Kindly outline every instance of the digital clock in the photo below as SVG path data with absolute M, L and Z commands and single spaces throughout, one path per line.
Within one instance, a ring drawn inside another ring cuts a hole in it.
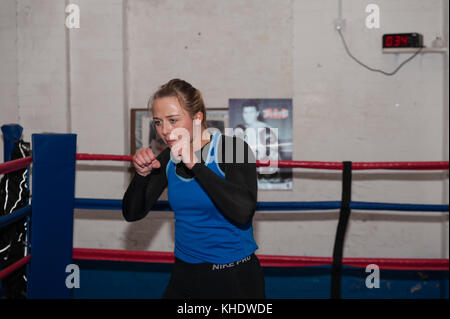
M 383 34 L 383 48 L 423 48 L 423 38 L 421 34 L 417 33 L 401 33 L 397 34 Z

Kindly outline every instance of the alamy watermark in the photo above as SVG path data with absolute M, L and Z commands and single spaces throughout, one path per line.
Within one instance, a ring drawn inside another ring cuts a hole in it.
M 218 162 L 229 163 L 254 163 L 258 160 L 261 165 L 259 172 L 261 174 L 272 174 L 278 171 L 279 152 L 278 135 L 278 128 L 260 128 L 248 128 L 244 129 L 240 128 L 225 128 L 224 132 L 226 136 L 236 136 L 236 146 L 233 145 L 233 139 L 225 139 L 224 149 L 223 156 L 217 158 Z M 177 140 L 171 147 L 171 156 L 174 163 L 191 159 L 191 135 L 187 129 L 183 128 L 175 128 L 170 133 L 168 138 Z M 201 149 L 201 140 L 208 140 L 208 134 L 221 131 L 216 128 L 210 127 L 201 132 L 201 128 L 200 121 L 194 120 L 192 142 L 193 148 L 197 150 Z M 208 152 L 201 152 L 201 160 L 206 163 L 213 162 L 213 158 L 208 158 Z M 246 142 L 254 155 L 248 154 L 247 159 L 245 155 Z
M 70 274 L 66 277 L 65 284 L 68 289 L 79 288 L 80 288 L 80 270 L 78 265 L 74 264 L 70 264 L 66 266 L 65 272 Z
M 371 29 L 376 28 L 376 29 L 380 28 L 380 9 L 378 5 L 372 3 L 367 5 L 365 9 L 366 13 L 371 13 L 366 17 L 365 22 L 365 24 L 366 28 Z
M 65 24 L 68 29 L 76 29 L 80 28 L 80 9 L 78 5 L 74 4 L 70 4 L 66 6 L 65 11 L 66 13 L 70 13 L 66 16 Z
M 366 278 L 365 283 L 367 288 L 371 289 L 376 288 L 380 288 L 380 271 L 378 265 L 374 264 L 369 264 L 368 266 L 367 264 L 365 271 L 366 273 L 370 273 Z

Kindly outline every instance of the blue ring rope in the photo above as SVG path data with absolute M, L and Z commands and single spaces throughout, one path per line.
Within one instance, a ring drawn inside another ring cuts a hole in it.
M 383 203 L 367 202 L 360 202 L 354 201 L 350 203 L 350 209 L 361 210 L 381 210 L 404 211 L 431 212 L 449 212 L 449 205 L 410 204 Z M 329 210 L 340 209 L 341 205 L 341 201 L 324 201 L 320 202 L 258 202 L 256 210 L 259 211 L 280 211 L 303 210 Z M 79 198 L 75 198 L 75 208 L 79 209 L 122 210 L 122 200 L 102 199 Z M 172 211 L 168 201 L 158 201 L 152 209 L 156 211 Z
M 31 205 L 27 205 L 27 206 L 21 208 L 9 214 L 5 215 L 0 218 L 0 229 L 22 218 L 31 214 Z
M 395 211 L 426 212 L 449 212 L 449 205 L 412 204 L 383 203 L 367 202 L 361 202 L 355 201 L 350 203 L 350 208 L 357 210 L 372 210 Z M 317 210 L 336 210 L 341 208 L 341 201 L 324 201 L 320 202 L 258 202 L 256 211 L 287 211 L 298 210 L 302 211 Z M 74 208 L 79 209 L 108 210 L 122 210 L 122 200 L 85 198 L 75 198 L 74 203 Z M 29 216 L 31 212 L 31 205 L 28 205 L 10 214 L 0 217 L 0 229 L 26 216 Z M 151 210 L 158 211 L 170 211 L 172 210 L 168 201 L 158 201 Z

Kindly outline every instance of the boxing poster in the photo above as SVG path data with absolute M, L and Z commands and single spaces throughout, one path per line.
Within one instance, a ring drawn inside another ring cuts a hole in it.
M 269 167 L 257 167 L 258 185 L 258 189 L 265 190 L 292 190 L 293 181 L 291 168 L 279 168 L 276 161 L 287 160 L 292 160 L 292 99 L 229 99 L 229 123 L 232 134 L 237 136 L 241 135 L 245 141 L 249 144 L 253 151 L 257 160 L 269 163 L 274 163 Z M 226 135 L 231 135 L 229 131 Z

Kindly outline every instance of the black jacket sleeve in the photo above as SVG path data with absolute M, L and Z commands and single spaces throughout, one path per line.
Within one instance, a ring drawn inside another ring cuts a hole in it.
M 135 174 L 124 195 L 122 203 L 122 213 L 126 221 L 136 221 L 145 217 L 156 202 L 168 184 L 166 174 L 165 172 L 168 161 L 170 157 L 170 149 L 166 148 L 156 157 L 161 164 L 160 169 L 153 169 L 151 173 L 144 177 L 136 173 Z
M 254 154 L 249 145 L 242 140 L 239 141 L 244 144 L 244 161 L 240 164 L 236 159 L 240 156 L 233 156 L 232 162 L 227 161 L 225 155 L 225 145 L 231 145 L 224 143 L 225 139 L 233 139 L 232 143 L 235 155 L 240 148 L 235 149 L 236 141 L 237 137 L 223 136 L 218 148 L 222 150 L 220 157 L 221 161 L 220 166 L 224 171 L 225 175 L 225 180 L 219 176 L 202 163 L 196 163 L 192 168 L 195 178 L 209 196 L 220 212 L 227 218 L 236 223 L 244 225 L 248 223 L 252 220 L 256 208 L 257 198 L 257 181 L 256 162 Z M 227 147 L 226 151 L 230 151 Z

